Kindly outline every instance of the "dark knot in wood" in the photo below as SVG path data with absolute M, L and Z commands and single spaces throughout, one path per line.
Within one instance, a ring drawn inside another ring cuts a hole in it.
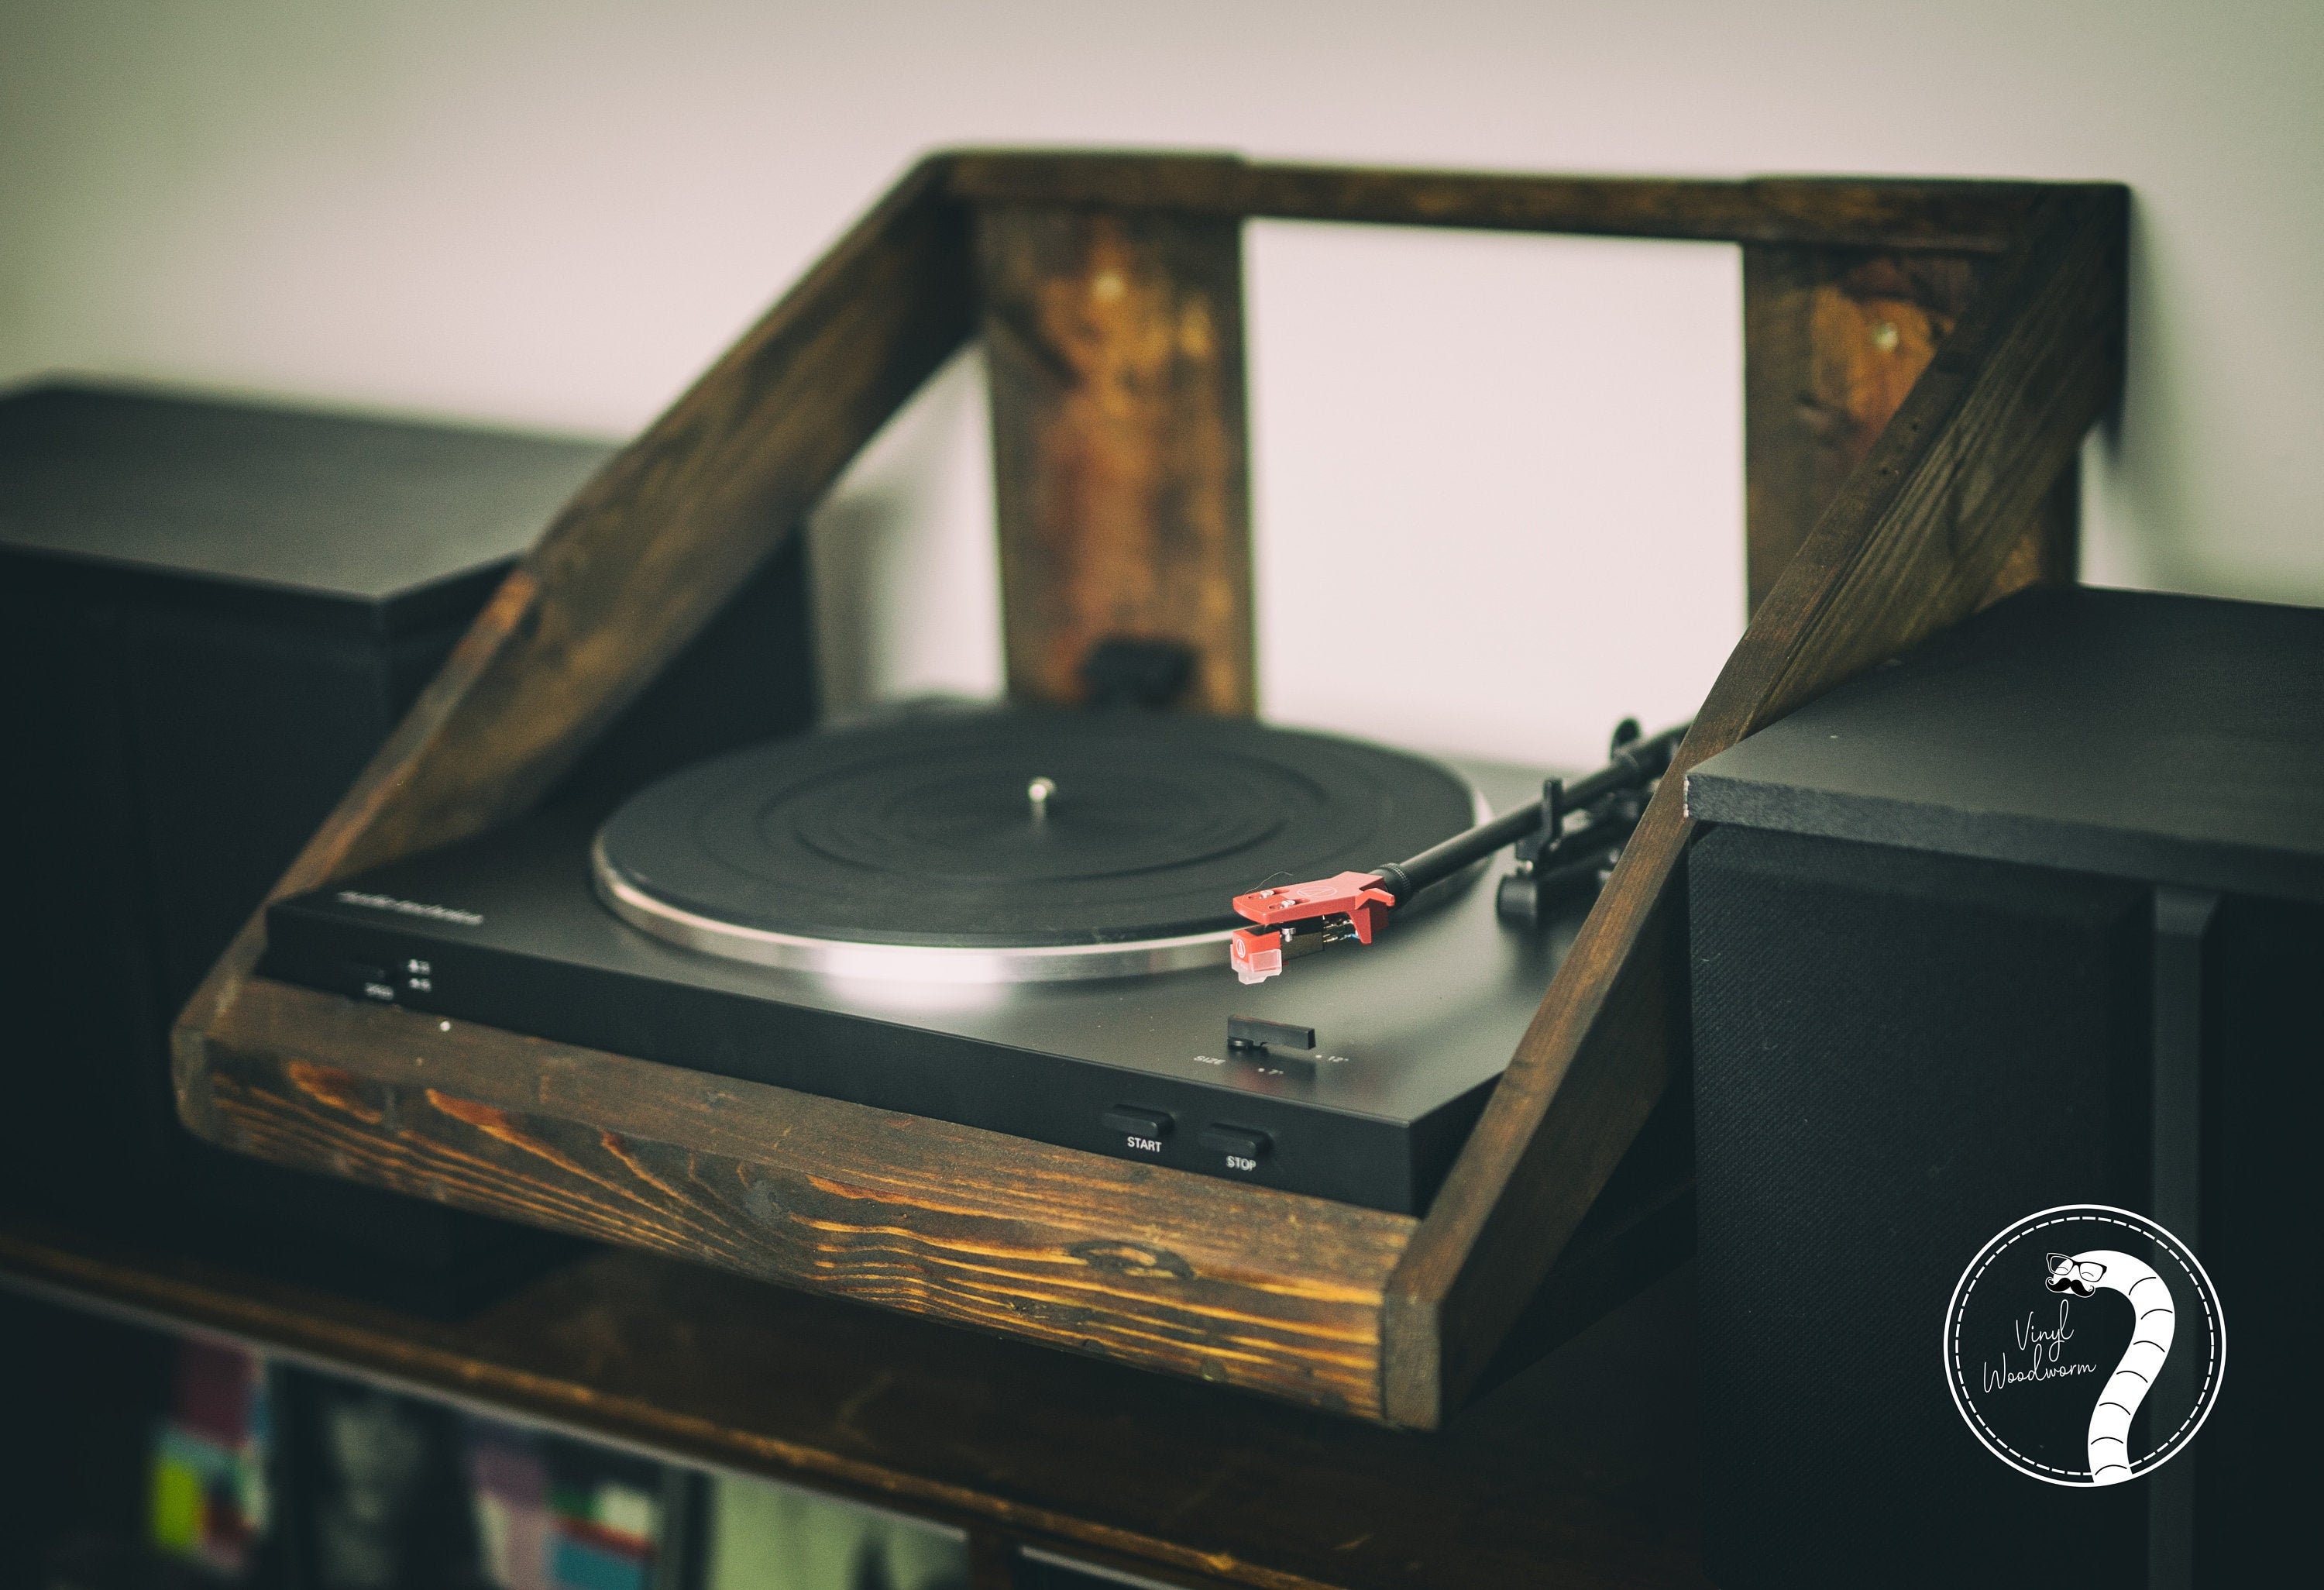
M 1093 1241 L 1074 1244 L 1066 1251 L 1070 1255 L 1106 1273 L 1149 1279 L 1167 1276 L 1182 1280 L 1194 1280 L 1194 1268 L 1179 1255 L 1166 1249 L 1129 1242 Z

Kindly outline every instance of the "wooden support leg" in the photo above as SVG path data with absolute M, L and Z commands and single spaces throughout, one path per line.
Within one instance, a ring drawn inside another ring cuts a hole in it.
M 1755 613 L 1854 467 L 1863 459 L 1954 326 L 1993 263 L 1988 255 L 1879 253 L 1860 250 L 1746 245 L 1744 253 L 1746 338 L 1747 573 L 1749 607 Z M 1985 600 L 1990 602 L 2033 584 L 2070 583 L 2077 576 L 2080 511 L 2079 461 L 2064 467 Z
M 1998 586 L 2029 525 L 2048 524 L 2085 430 L 2120 390 L 2125 203 L 2118 190 L 2062 194 L 2037 212 L 2019 243 L 1994 266 L 1932 359 L 1770 585 L 1503 1077 L 1386 1290 L 1383 1402 L 1389 1421 L 1434 1428 L 1474 1389 L 1538 1280 L 1580 1223 L 1619 1154 L 1684 1061 L 1687 1041 L 1681 867 L 1692 827 L 1683 809 L 1683 772 L 1839 682 L 1961 620 Z M 1764 272 L 1750 331 L 1791 324 L 1790 342 L 1771 337 L 1767 347 L 1806 373 L 1819 302 L 1829 323 L 1901 300 L 1859 291 L 1846 303 L 1815 292 L 1839 279 Z M 1792 513 L 1813 485 L 1818 466 L 1810 421 L 1829 421 L 1811 383 L 1794 406 L 1794 437 L 1759 428 L 1775 444 L 1753 487 Z M 1869 319 L 1872 350 L 1890 342 L 1905 342 L 1899 321 Z M 1886 402 L 1880 385 L 1865 381 L 1863 403 Z M 1770 426 L 1766 401 L 1755 383 L 1761 427 Z M 1756 379 L 1784 392 L 1763 360 Z M 1754 543 L 1754 584 L 1765 565 Z
M 1010 694 L 1019 700 L 1065 704 L 1084 698 L 1079 669 L 1095 642 L 1115 636 L 1177 641 L 1194 651 L 1197 666 L 1181 704 L 1209 713 L 1250 713 L 1255 701 L 1249 535 L 1240 220 L 1222 217 L 1006 204 L 979 210 L 975 240 L 983 283 Z

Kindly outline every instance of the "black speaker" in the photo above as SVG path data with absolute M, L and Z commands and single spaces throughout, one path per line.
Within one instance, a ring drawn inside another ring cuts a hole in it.
M 604 444 L 62 383 L 0 397 L 0 827 L 10 857 L 0 941 L 0 1077 L 10 1105 L 0 1142 L 0 1197 L 17 1207 L 428 1308 L 457 1309 L 548 1253 L 547 1238 L 423 1201 L 243 1159 L 195 1141 L 173 1118 L 166 1037 L 170 1021 L 416 697 L 520 553 L 611 451 Z M 598 803 L 654 772 L 809 722 L 814 702 L 802 550 L 776 555 L 601 740 L 553 799 Z
M 1697 767 L 1688 782 L 1690 812 L 1713 824 L 1688 857 L 1706 1421 L 1706 1567 L 1725 1587 L 2111 1583 L 2152 1587 L 2256 1583 L 2305 1548 L 2299 1497 L 2319 1401 L 2307 1361 L 2318 1322 L 2311 1253 L 2319 1089 L 2311 989 L 2324 945 L 2324 613 L 2116 592 L 2066 591 L 2019 596 Z

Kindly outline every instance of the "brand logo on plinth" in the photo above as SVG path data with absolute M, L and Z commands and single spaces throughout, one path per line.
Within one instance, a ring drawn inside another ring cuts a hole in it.
M 2186 1448 L 2216 1403 L 2224 1373 L 2225 1321 L 2211 1281 L 2185 1244 L 2155 1222 L 2131 1211 L 2084 1204 L 2043 1210 L 2006 1227 L 1974 1256 L 1954 1291 L 1944 1326 L 1944 1363 L 1954 1401 L 1978 1440 L 1998 1459 L 2034 1479 L 2067 1486 L 2105 1486 L 2139 1478 Z

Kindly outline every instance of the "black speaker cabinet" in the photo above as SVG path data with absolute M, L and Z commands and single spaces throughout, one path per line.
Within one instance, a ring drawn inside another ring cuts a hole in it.
M 539 1240 L 517 1228 L 334 1179 L 303 1176 L 207 1148 L 178 1127 L 171 1107 L 165 1032 L 177 1010 L 420 691 L 518 555 L 611 450 L 599 444 L 58 383 L 0 397 L 0 824 L 9 864 L 0 934 L 0 1077 L 7 1100 L 0 1194 L 18 1206 L 295 1270 L 313 1278 L 447 1308 Z M 564 793 L 577 800 L 718 748 L 801 726 L 813 710 L 803 568 L 798 552 L 778 556 L 600 745 Z
M 1688 807 L 1711 827 L 1689 855 L 1706 1410 L 1706 1566 L 1724 1586 L 2258 1584 L 2304 1555 L 2317 1423 L 2316 1136 L 2324 1114 L 2314 992 L 2324 971 L 2324 612 L 2080 588 L 2021 595 L 1695 768 Z

